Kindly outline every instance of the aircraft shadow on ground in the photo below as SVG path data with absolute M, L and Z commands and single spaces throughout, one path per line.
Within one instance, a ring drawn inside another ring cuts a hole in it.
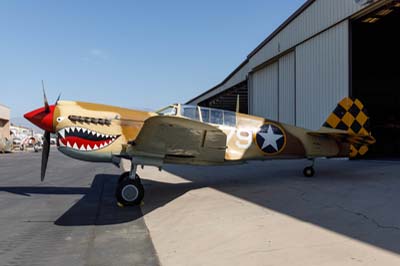
M 121 208 L 117 204 L 115 197 L 115 190 L 119 175 L 114 175 L 100 174 L 95 176 L 90 187 L 69 187 L 47 186 L 30 186 L 0 187 L 0 192 L 2 191 L 25 197 L 30 197 L 36 194 L 41 195 L 81 195 L 83 196 L 53 223 L 60 226 L 77 226 L 100 225 L 110 225 L 130 222 L 143 217 L 143 212 L 139 206 Z M 189 183 L 174 184 L 159 182 L 151 180 L 141 179 L 146 189 L 147 198 L 154 197 L 152 200 L 151 209 L 145 208 L 150 211 L 158 208 L 179 197 L 183 194 L 193 189 L 197 189 L 206 184 L 197 184 L 193 182 Z M 152 188 L 156 188 L 156 192 L 152 191 Z M 156 194 L 157 192 L 157 197 L 151 196 Z
M 345 167 L 336 170 L 332 174 L 332 169 L 318 169 L 318 177 L 309 179 L 293 174 L 296 166 L 284 169 L 261 167 L 252 165 L 232 166 L 224 171 L 223 167 L 218 169 L 210 167 L 207 171 L 201 171 L 197 168 L 185 166 L 169 166 L 164 169 L 191 182 L 172 184 L 142 178 L 146 191 L 144 208 L 136 207 L 121 208 L 117 206 L 114 195 L 118 175 L 96 175 L 90 188 L 84 187 L 0 187 L 0 191 L 5 191 L 20 195 L 28 196 L 32 194 L 67 195 L 80 194 L 84 196 L 55 221 L 55 225 L 66 226 L 107 225 L 124 223 L 140 219 L 145 215 L 170 202 L 191 190 L 208 187 L 239 198 L 266 208 L 360 241 L 400 254 L 400 216 L 397 212 L 400 196 L 384 197 L 385 193 L 396 195 L 393 191 L 397 188 L 380 185 L 381 180 L 394 177 L 385 177 L 374 164 L 363 164 L 363 172 L 370 172 L 371 176 L 353 175 L 358 170 L 348 162 L 344 162 Z
M 124 208 L 118 207 L 114 198 L 114 192 L 118 176 L 114 175 L 101 175 L 96 175 L 90 187 L 68 187 L 46 186 L 40 186 L 0 187 L 0 191 L 8 192 L 20 196 L 29 197 L 35 194 L 46 195 L 82 195 L 82 197 L 61 216 L 53 223 L 62 226 L 74 226 L 103 225 L 118 224 L 133 221 L 143 216 L 140 207 Z
M 8 192 L 14 194 L 29 197 L 33 194 L 56 195 L 80 195 L 88 193 L 89 189 L 90 188 L 76 187 L 57 187 L 35 186 L 21 186 L 19 187 L 0 187 L 0 191 Z

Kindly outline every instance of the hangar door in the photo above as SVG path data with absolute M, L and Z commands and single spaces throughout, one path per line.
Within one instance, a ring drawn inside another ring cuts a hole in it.
M 251 81 L 251 109 L 250 107 L 251 114 L 258 116 L 267 118 L 273 120 L 278 120 L 278 62 L 275 62 L 261 69 L 256 71 L 252 74 Z
M 251 99 L 250 107 L 251 114 L 282 122 L 288 124 L 295 125 L 295 55 L 294 51 L 287 54 L 279 58 L 279 60 L 261 69 L 254 72 L 251 77 L 250 99 Z
M 279 103 L 278 110 L 279 108 L 278 118 L 279 122 L 280 122 L 292 125 L 296 125 L 295 104 L 295 96 L 296 92 L 295 83 L 295 52 L 291 52 L 279 58 L 279 91 L 278 95 L 279 99 Z
M 360 99 L 365 105 L 369 113 L 371 130 L 373 135 L 377 140 L 376 144 L 371 146 L 367 156 L 372 157 L 383 157 L 390 158 L 395 157 L 400 158 L 400 69 L 399 65 L 400 59 L 400 42 L 398 35 L 400 24 L 400 2 L 394 2 L 353 21 L 351 25 L 352 37 L 352 88 L 351 92 L 352 96 Z
M 349 95 L 349 40 L 348 21 L 344 21 L 296 47 L 296 124 L 302 127 L 315 130 L 321 127 L 321 126 L 340 100 Z

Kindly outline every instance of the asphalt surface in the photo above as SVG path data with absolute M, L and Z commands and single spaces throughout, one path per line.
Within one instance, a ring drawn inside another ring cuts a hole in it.
M 110 164 L 98 164 L 79 161 L 68 158 L 55 150 L 51 150 L 45 182 L 40 182 L 40 153 L 26 153 L 0 154 L 0 265 L 138 265 L 159 265 L 158 259 L 139 207 L 131 208 L 118 208 L 114 198 L 114 191 L 119 170 Z
M 119 170 L 110 164 L 97 164 L 73 160 L 52 149 L 45 182 L 40 183 L 40 153 L 0 154 L 0 265 L 183 265 L 400 265 L 400 165 L 398 161 L 372 161 L 318 160 L 316 164 L 316 177 L 311 179 L 302 177 L 302 168 L 310 163 L 305 160 L 254 162 L 242 165 L 219 167 L 166 166 L 162 173 L 152 166 L 138 170 L 146 191 L 143 207 L 118 208 L 114 198 L 114 192 Z

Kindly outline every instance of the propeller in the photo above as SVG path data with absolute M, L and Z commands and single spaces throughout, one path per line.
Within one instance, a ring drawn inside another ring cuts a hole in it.
M 42 86 L 44 101 L 45 112 L 48 113 L 50 112 L 50 109 L 47 98 L 45 91 L 44 82 L 42 79 Z
M 50 133 L 49 131 L 45 131 L 44 137 L 42 154 L 41 169 L 41 181 L 43 182 L 44 180 L 47 166 L 49 154 L 50 148 Z
M 55 101 L 55 105 L 57 105 L 59 100 L 60 100 L 61 94 L 62 93 L 60 93 L 57 98 L 56 103 Z
M 42 79 L 42 86 L 44 103 L 44 107 L 39 108 L 25 114 L 24 117 L 37 126 L 41 128 L 45 131 L 44 133 L 42 154 L 41 167 L 41 181 L 44 181 L 48 161 L 50 148 L 50 141 L 51 133 L 55 133 L 54 128 L 53 119 L 54 121 L 54 111 L 57 104 L 60 98 L 61 94 L 57 98 L 55 105 L 49 105 L 46 94 L 45 89 L 44 82 Z
M 50 148 L 50 132 L 46 130 L 45 130 L 43 142 L 42 156 L 41 163 L 41 181 L 43 182 L 44 180 L 47 167 L 48 160 Z M 45 91 L 44 82 L 42 79 L 42 87 L 43 91 L 44 105 L 45 111 L 46 113 L 50 113 L 50 109 L 46 95 Z M 58 103 L 58 98 L 57 101 Z

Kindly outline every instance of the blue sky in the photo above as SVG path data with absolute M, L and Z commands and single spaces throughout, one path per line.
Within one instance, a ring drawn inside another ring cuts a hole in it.
M 27 111 L 42 106 L 41 79 L 45 80 L 47 95 L 50 102 L 54 102 L 60 91 L 64 100 L 77 100 L 103 103 L 133 108 L 156 109 L 175 102 L 185 102 L 220 82 L 245 59 L 248 54 L 302 4 L 304 0 L 263 1 L 259 0 L 243 1 L 174 1 L 123 1 L 56 1 L 28 0 L 24 1 L 2 0 L 0 6 L 0 102 L 12 108 L 12 117 L 19 117 Z

